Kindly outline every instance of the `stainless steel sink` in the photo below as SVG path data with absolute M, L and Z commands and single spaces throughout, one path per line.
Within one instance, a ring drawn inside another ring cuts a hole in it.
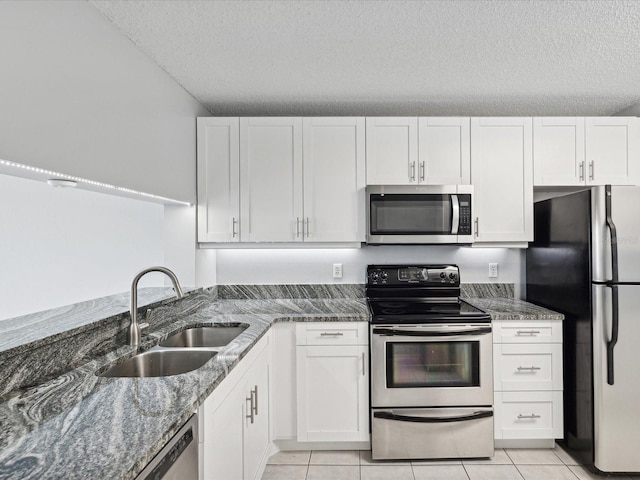
M 168 376 L 182 374 L 199 368 L 218 353 L 212 350 L 189 350 L 185 349 L 175 350 L 155 350 L 153 349 L 134 356 L 121 363 L 114 366 L 103 373 L 98 375 L 102 377 L 151 377 Z
M 165 347 L 224 347 L 244 331 L 248 327 L 243 325 L 237 326 L 224 326 L 220 326 L 202 327 L 190 328 L 173 335 L 160 343 L 160 346 Z

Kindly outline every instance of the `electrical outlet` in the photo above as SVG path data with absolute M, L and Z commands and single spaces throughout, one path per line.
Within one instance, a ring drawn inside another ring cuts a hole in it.
M 335 263 L 337 264 L 333 264 L 333 277 L 334 279 L 338 279 L 343 277 L 343 265 L 340 263 Z
M 498 263 L 489 263 L 489 278 L 497 278 L 498 276 Z

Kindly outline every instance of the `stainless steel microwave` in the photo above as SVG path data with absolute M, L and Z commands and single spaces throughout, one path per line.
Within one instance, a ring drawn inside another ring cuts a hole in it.
M 372 185 L 366 187 L 367 223 L 367 244 L 473 244 L 472 226 L 472 208 L 473 186 L 467 185 L 398 185 L 386 186 Z

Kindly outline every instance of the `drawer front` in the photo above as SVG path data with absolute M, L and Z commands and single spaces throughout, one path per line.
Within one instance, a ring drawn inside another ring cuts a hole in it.
M 533 320 L 529 321 L 511 320 L 498 320 L 493 322 L 493 333 L 494 343 L 562 343 L 562 321 L 554 320 Z
M 557 439 L 563 437 L 563 400 L 561 390 L 552 392 L 496 392 L 494 398 L 495 420 L 495 439 Z
M 494 391 L 540 391 L 563 390 L 562 355 L 562 344 L 495 344 L 494 349 Z
M 296 345 L 368 345 L 368 322 L 310 322 L 296 324 Z

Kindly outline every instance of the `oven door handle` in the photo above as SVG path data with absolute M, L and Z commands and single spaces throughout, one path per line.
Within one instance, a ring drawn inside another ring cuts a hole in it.
M 381 328 L 373 328 L 373 334 L 388 336 L 405 336 L 428 337 L 459 336 L 478 335 L 491 334 L 491 327 L 483 327 L 479 328 L 465 330 L 445 331 L 429 331 L 409 330 L 405 330 Z
M 481 411 L 468 415 L 449 417 L 419 417 L 395 414 L 390 412 L 376 412 L 372 415 L 377 418 L 390 420 L 423 423 L 445 423 L 465 421 L 469 421 L 484 418 L 493 417 L 493 411 Z

